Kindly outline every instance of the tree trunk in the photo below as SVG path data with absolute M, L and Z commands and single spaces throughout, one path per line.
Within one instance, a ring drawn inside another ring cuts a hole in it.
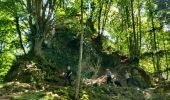
M 131 9 L 132 21 L 133 35 L 133 46 L 132 44 L 133 48 L 133 55 L 132 59 L 134 59 L 137 54 L 136 51 L 137 53 L 137 44 L 136 37 L 135 24 L 134 13 L 133 4 L 133 0 L 131 0 Z
M 34 53 L 36 56 L 40 56 L 42 52 L 41 47 L 42 49 L 43 38 L 35 38 L 34 48 L 33 46 Z
M 156 67 L 155 62 L 154 54 L 152 54 L 152 59 L 154 70 L 155 71 L 156 71 Z
M 153 36 L 153 41 L 152 45 L 153 49 L 152 47 L 153 51 L 153 52 L 155 60 L 154 60 L 156 64 L 157 75 L 160 80 L 160 64 L 159 59 L 160 61 L 159 56 L 160 55 L 155 54 L 157 51 L 157 43 L 156 39 L 157 41 L 155 28 L 154 21 L 153 10 L 151 6 L 151 1 L 149 0 L 149 5 L 150 9 L 149 9 L 151 20 L 152 29 L 153 31 L 152 30 Z
M 167 51 L 165 45 L 165 39 L 163 34 L 163 42 L 164 48 L 166 55 L 165 53 L 166 63 L 166 69 L 168 69 L 169 68 L 168 59 Z M 166 79 L 168 80 L 169 76 L 169 70 L 167 70 L 167 75 Z
M 98 37 L 101 33 L 101 20 L 103 7 L 103 3 L 102 0 L 99 2 L 99 9 L 98 22 Z
M 139 52 L 138 52 L 140 56 L 141 48 L 141 41 L 142 37 L 141 24 L 141 12 L 140 1 L 138 0 L 138 22 L 139 20 L 138 24 L 139 28 L 138 26 L 139 30 L 139 48 L 138 46 Z
M 19 37 L 20 46 L 22 49 L 24 53 L 25 55 L 26 53 L 26 52 L 23 45 L 22 37 L 19 24 L 19 17 L 15 17 L 15 24 Z
M 31 30 L 30 30 L 32 34 L 31 33 L 32 37 L 31 38 L 32 42 L 32 46 L 31 53 L 32 53 L 37 56 L 41 56 L 40 55 L 42 52 L 41 48 L 43 41 L 48 34 L 49 36 L 49 33 L 51 33 L 52 28 L 54 24 L 55 14 L 54 16 L 55 9 L 59 6 L 57 6 L 58 4 L 56 0 L 27 0 L 27 10 L 29 14 L 29 20 L 28 18 L 29 25 Z
M 78 100 L 79 100 L 79 94 L 80 86 L 81 74 L 82 66 L 82 62 L 83 48 L 83 36 L 84 32 L 83 23 L 83 0 L 81 0 L 81 30 L 82 28 L 81 32 L 81 36 L 80 45 L 80 49 L 79 62 L 77 76 L 76 90 L 75 98 Z
M 101 33 L 103 36 L 104 29 L 108 18 L 108 14 L 110 10 L 111 5 L 111 1 L 109 0 L 107 2 L 106 0 L 105 8 L 103 16 L 103 19 L 101 29 Z
M 133 49 L 132 38 L 132 34 L 131 31 L 129 37 L 127 34 L 127 39 L 129 43 L 128 47 L 130 55 L 130 60 L 132 60 L 133 54 Z M 130 17 L 129 13 L 129 9 L 127 5 L 125 8 L 126 20 L 126 32 L 129 33 L 129 30 L 128 30 L 130 27 L 130 22 L 129 19 L 130 21 L 129 15 Z
M 98 34 L 96 38 L 96 42 L 100 50 L 101 49 L 103 48 L 102 43 L 102 38 L 101 31 L 102 33 L 101 26 L 101 20 L 103 7 L 103 2 L 104 1 L 100 0 L 99 5 L 98 18 L 98 33 L 97 31 Z

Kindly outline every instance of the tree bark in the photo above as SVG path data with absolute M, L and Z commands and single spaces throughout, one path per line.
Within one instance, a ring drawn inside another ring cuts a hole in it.
M 153 53 L 152 55 L 152 59 L 154 70 L 155 71 L 156 71 L 155 58 Z
M 84 27 L 83 22 L 83 0 L 81 0 L 81 33 L 80 46 L 80 52 L 79 59 L 78 70 L 77 74 L 78 76 L 77 77 L 76 90 L 75 98 L 78 100 L 79 100 L 79 94 L 80 86 L 81 74 L 82 66 L 82 62 L 83 48 L 83 38 L 84 30 L 83 25 Z
M 32 37 L 31 36 L 32 43 L 32 47 L 31 52 L 36 55 L 34 56 L 38 56 L 40 55 L 42 50 L 40 49 L 43 47 L 41 47 L 44 40 L 49 33 L 51 33 L 52 28 L 54 25 L 54 21 L 55 17 L 54 13 L 56 8 L 58 7 L 57 5 L 57 1 L 55 0 L 46 0 L 48 1 L 40 0 L 27 0 L 27 10 L 29 14 L 29 20 L 28 18 L 29 25 L 31 30 L 30 30 L 32 34 L 31 33 Z
M 96 38 L 96 42 L 99 48 L 102 49 L 103 48 L 102 43 L 102 38 L 101 31 L 102 33 L 101 27 L 102 15 L 103 5 L 103 1 L 101 0 L 99 2 L 99 7 L 98 16 L 98 20 L 97 18 L 98 22 L 98 31 L 97 29 L 98 33 L 97 31 L 98 34 Z
M 39 56 L 42 52 L 41 47 L 42 49 L 42 44 L 44 39 L 42 38 L 35 38 L 35 41 L 33 49 L 34 47 L 34 51 L 35 55 Z
M 100 0 L 99 5 L 99 9 L 98 22 L 98 36 L 101 35 L 101 20 L 103 7 L 103 2 L 104 1 Z
M 138 18 L 139 24 L 138 22 L 139 26 L 138 24 L 139 28 L 139 56 L 140 54 L 141 48 L 141 44 L 142 40 L 141 42 L 142 37 L 141 24 L 141 9 L 140 5 L 141 7 L 139 0 L 138 1 Z
M 101 36 L 103 34 L 106 23 L 108 18 L 108 14 L 110 10 L 111 5 L 111 1 L 109 0 L 107 2 L 106 0 L 105 8 L 103 16 L 103 19 L 101 29 Z
M 167 51 L 165 49 L 166 49 L 165 44 L 165 39 L 163 34 L 163 41 L 164 49 L 166 54 L 165 53 L 166 63 L 166 69 L 168 69 L 169 68 L 168 59 Z M 169 76 L 169 70 L 167 70 L 167 75 L 166 79 L 168 80 Z
M 134 42 L 133 47 L 133 55 L 132 59 L 135 59 L 133 58 L 137 55 L 136 51 L 137 53 L 137 46 L 136 35 L 135 24 L 134 13 L 133 4 L 133 0 L 131 0 L 131 9 L 132 21 L 133 35 L 133 41 L 134 39 L 133 44 Z
M 149 11 L 151 19 L 151 23 L 153 31 L 152 30 L 153 36 L 153 40 L 152 47 L 153 53 L 155 60 L 154 61 L 156 65 L 156 69 L 159 80 L 160 78 L 160 64 L 159 59 L 160 61 L 159 56 L 158 54 L 155 54 L 157 50 L 157 40 L 156 42 L 157 38 L 156 35 L 155 26 L 154 19 L 153 10 L 151 6 L 151 4 L 152 4 L 150 0 L 149 1 L 149 9 L 150 7 Z
M 20 46 L 22 49 L 24 53 L 25 55 L 26 53 L 26 52 L 23 45 L 22 36 L 19 23 L 19 17 L 15 17 L 15 24 L 19 37 Z

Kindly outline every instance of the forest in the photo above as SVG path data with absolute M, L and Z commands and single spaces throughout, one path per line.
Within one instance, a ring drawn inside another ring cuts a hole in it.
M 170 100 L 170 17 L 170 0 L 0 0 L 0 100 Z

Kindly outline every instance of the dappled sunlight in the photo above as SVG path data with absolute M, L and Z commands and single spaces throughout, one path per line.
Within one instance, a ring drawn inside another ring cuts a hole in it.
M 82 80 L 84 84 L 89 85 L 96 85 L 100 86 L 106 83 L 107 76 L 105 75 L 100 75 L 102 76 L 95 78 L 97 79 L 91 79 L 83 78 Z M 116 79 L 116 75 L 114 74 L 112 74 L 112 79 L 116 80 L 114 79 Z
M 149 98 L 150 100 L 152 95 L 148 92 L 146 91 L 143 91 L 144 97 L 144 98 L 148 100 Z
M 5 83 L 1 89 L 0 87 L 0 99 L 4 99 L 13 98 L 14 100 L 17 99 L 21 99 L 28 100 L 32 99 L 37 100 L 35 99 L 42 100 L 64 100 L 68 99 L 73 100 L 75 88 L 75 86 L 67 86 L 63 87 L 52 84 L 49 84 L 49 87 L 45 87 L 45 89 L 44 90 L 40 89 L 34 89 L 34 87 L 30 84 L 26 83 L 14 82 L 8 82 L 10 83 Z M 105 99 L 112 100 L 127 100 L 125 99 L 132 100 L 144 100 L 142 99 L 148 100 L 152 99 L 154 100 L 157 98 L 166 98 L 170 97 L 170 95 L 168 92 L 167 94 L 154 92 L 155 90 L 154 88 L 146 89 L 137 88 L 131 87 L 118 87 L 112 86 L 108 87 L 108 85 L 102 84 L 104 85 L 97 86 L 93 86 L 83 85 L 83 89 L 81 89 L 80 94 L 80 100 L 88 100 L 92 99 L 101 100 Z
M 170 98 L 170 25 L 170 0 L 0 0 L 0 100 L 169 100 Z

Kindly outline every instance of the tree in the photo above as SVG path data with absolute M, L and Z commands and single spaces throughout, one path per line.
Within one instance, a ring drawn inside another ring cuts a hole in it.
M 27 10 L 29 17 L 28 15 L 28 20 L 30 28 L 30 29 L 32 36 L 31 41 L 32 39 L 32 46 L 31 50 L 35 55 L 40 56 L 42 53 L 42 49 L 41 51 L 42 45 L 42 44 L 44 40 L 47 36 L 48 35 L 50 34 L 55 25 L 55 12 L 58 6 L 57 4 L 57 0 L 27 0 L 26 5 L 26 10 Z
M 0 13 L 0 82 L 3 81 L 4 76 L 8 73 L 9 70 L 13 63 L 13 61 L 15 57 L 14 49 L 16 51 L 21 50 L 19 49 L 20 47 L 17 35 L 15 24 L 13 20 L 9 14 L 3 10 L 1 10 Z
M 78 100 L 79 98 L 80 82 L 81 78 L 82 62 L 83 48 L 83 37 L 84 31 L 83 18 L 83 0 L 81 0 L 81 32 L 80 45 L 80 50 L 79 61 L 78 68 L 77 77 L 76 90 L 75 98 Z
M 20 46 L 22 49 L 25 55 L 26 53 L 23 43 L 22 37 L 22 33 L 20 27 L 20 17 L 23 17 L 23 14 L 24 12 L 21 6 L 20 4 L 19 6 L 19 1 L 9 0 L 6 1 L 0 1 L 0 7 L 1 5 L 0 9 L 2 9 L 4 11 L 8 12 L 10 16 L 11 14 L 12 18 L 13 16 L 15 20 L 14 21 L 17 33 L 18 33 Z
M 148 1 L 149 9 L 149 15 L 151 16 L 149 16 L 151 19 L 151 23 L 152 31 L 150 31 L 154 34 L 152 34 L 153 38 L 152 44 L 153 56 L 153 65 L 156 66 L 156 70 L 158 74 L 158 77 L 160 77 L 160 73 L 159 75 L 160 69 L 160 65 L 159 60 L 160 62 L 159 57 L 159 56 L 160 55 L 156 54 L 157 50 L 157 37 L 155 27 L 154 18 L 154 14 L 153 16 L 154 12 L 154 9 L 152 8 L 154 8 L 152 4 L 151 0 Z

